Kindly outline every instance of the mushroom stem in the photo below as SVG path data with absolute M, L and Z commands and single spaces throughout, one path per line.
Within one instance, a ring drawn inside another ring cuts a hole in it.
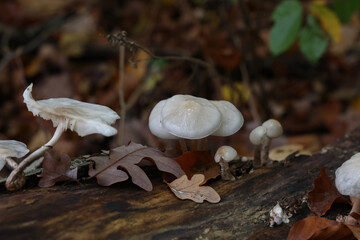
M 6 186 L 7 190 L 12 191 L 14 191 L 20 189 L 25 183 L 25 178 L 23 172 L 24 169 L 32 162 L 36 159 L 43 155 L 45 151 L 51 149 L 59 139 L 64 131 L 63 123 L 59 123 L 53 136 L 47 143 L 42 146 L 32 153 L 22 161 L 21 161 L 15 169 L 11 172 L 6 181 Z
M 199 144 L 198 149 L 203 151 L 208 150 L 208 144 L 207 137 L 206 137 L 204 138 L 203 138 L 199 140 Z
M 353 205 L 352 204 L 352 208 L 349 214 L 346 218 L 345 223 L 348 224 L 353 225 L 357 225 L 358 223 L 358 222 L 355 218 L 350 215 L 351 213 L 355 213 L 360 214 L 360 198 L 352 196 L 350 196 L 351 201 Z
M 256 145 L 254 153 L 253 167 L 256 168 L 260 168 L 262 166 L 261 161 L 262 163 L 261 159 L 262 149 L 262 144 L 258 144 L 260 145 Z
M 235 177 L 231 174 L 228 162 L 226 162 L 221 156 L 219 163 L 220 167 L 220 171 L 222 179 L 225 180 L 231 180 L 231 181 L 235 180 Z
M 264 166 L 269 164 L 270 163 L 269 156 L 269 151 L 271 140 L 269 137 L 265 136 L 263 140 L 261 152 L 261 166 Z
M 185 139 L 181 138 L 179 138 L 179 142 L 182 152 L 184 153 L 188 151 L 187 145 L 185 141 Z
M 18 165 L 16 161 L 9 157 L 6 157 L 5 159 L 7 166 L 8 166 L 12 169 L 18 168 L 17 167 Z

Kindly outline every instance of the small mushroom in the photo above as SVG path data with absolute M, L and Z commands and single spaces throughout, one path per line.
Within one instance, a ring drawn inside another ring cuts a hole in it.
M 283 129 L 281 125 L 277 120 L 273 119 L 269 119 L 262 124 L 262 126 L 266 128 L 266 134 L 267 138 L 264 139 L 262 155 L 261 160 L 261 164 L 263 165 L 267 165 L 270 163 L 269 156 L 269 150 L 270 144 L 272 139 L 279 137 L 283 134 Z
M 289 218 L 292 217 L 292 214 L 289 214 L 289 215 L 284 212 L 281 206 L 280 206 L 278 202 L 270 211 L 270 227 L 272 227 L 276 224 L 279 225 L 284 222 L 285 223 L 289 223 Z
M 47 120 L 51 120 L 56 128 L 54 135 L 48 142 L 25 158 L 10 174 L 6 182 L 7 189 L 11 191 L 16 190 L 22 187 L 22 185 L 17 183 L 17 178 L 21 177 L 23 170 L 33 161 L 43 155 L 44 152 L 54 146 L 64 132 L 68 129 L 77 132 L 79 136 L 84 136 L 96 133 L 106 136 L 111 136 L 116 134 L 117 130 L 110 125 L 120 118 L 116 112 L 105 106 L 87 103 L 67 98 L 54 98 L 43 100 L 35 101 L 31 94 L 33 85 L 32 84 L 23 92 L 24 103 L 26 103 L 28 110 L 32 112 L 35 116 L 39 116 Z
M 13 140 L 0 140 L 0 170 L 4 167 L 6 163 L 12 168 L 16 168 L 17 167 L 17 163 L 10 157 L 13 157 L 20 158 L 26 155 L 29 151 L 29 150 L 25 144 L 21 142 Z
M 221 169 L 220 170 L 221 176 L 223 180 L 235 180 L 235 178 L 232 174 L 229 167 L 229 162 L 230 162 L 239 158 L 239 157 L 236 150 L 230 146 L 221 146 L 217 151 L 214 158 L 215 162 L 219 163 Z
M 276 138 L 282 135 L 283 131 L 281 124 L 276 120 L 274 119 L 270 119 L 266 121 L 262 124 L 262 125 L 256 128 L 250 133 L 249 138 L 252 143 L 257 146 L 256 147 L 254 157 L 254 168 L 257 168 L 266 165 L 271 165 L 272 162 L 270 162 L 269 157 L 269 149 L 272 138 Z
M 353 204 L 349 215 L 345 219 L 345 223 L 354 225 L 357 224 L 357 220 L 350 215 L 351 213 L 355 213 L 360 214 L 360 187 L 359 189 L 360 181 L 360 177 L 359 173 L 360 169 L 360 153 L 356 153 L 358 154 L 353 155 L 350 159 L 346 161 L 336 170 L 335 175 L 335 185 L 338 190 L 342 195 L 346 195 L 350 196 L 350 198 Z
M 249 136 L 249 139 L 251 143 L 255 145 L 254 157 L 253 164 L 254 168 L 258 168 L 262 166 L 261 161 L 262 163 L 261 159 L 262 153 L 261 155 L 262 145 L 265 140 L 266 136 L 266 128 L 262 126 L 259 126 L 254 129 L 251 132 Z

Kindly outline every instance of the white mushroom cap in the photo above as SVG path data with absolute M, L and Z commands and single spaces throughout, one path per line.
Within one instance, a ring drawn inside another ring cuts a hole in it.
M 214 104 L 205 99 L 188 95 L 175 95 L 167 100 L 162 110 L 161 117 L 163 127 L 169 131 L 169 133 L 178 137 L 188 139 L 200 139 L 209 136 L 219 128 L 221 123 L 221 114 Z
M 217 162 L 218 163 L 220 161 L 221 157 L 224 161 L 229 162 L 238 158 L 238 155 L 236 150 L 230 146 L 223 146 L 219 147 L 214 157 L 215 162 Z
M 252 144 L 257 145 L 261 144 L 263 140 L 265 135 L 266 135 L 266 128 L 263 126 L 259 126 L 257 127 L 251 131 L 250 136 L 249 134 L 249 139 Z
M 25 156 L 29 151 L 29 150 L 25 144 L 21 142 L 13 140 L 0 140 L 0 171 L 4 166 L 6 157 L 15 157 L 19 158 Z
M 277 120 L 273 119 L 270 119 L 266 121 L 261 125 L 266 128 L 266 135 L 270 138 L 276 138 L 282 135 L 283 133 L 283 129 L 281 125 Z
M 244 122 L 244 119 L 240 111 L 231 103 L 227 101 L 222 100 L 220 101 L 211 101 L 219 110 L 221 113 L 221 119 L 222 119 L 220 127 L 213 133 L 210 135 L 217 136 L 229 136 L 237 132 L 242 126 Z
M 76 132 L 81 136 L 97 133 L 107 136 L 111 136 L 116 134 L 117 130 L 110 125 L 120 118 L 116 112 L 105 106 L 87 103 L 67 98 L 54 98 L 43 100 L 35 101 L 31 94 L 33 85 L 32 84 L 23 92 L 24 102 L 26 103 L 28 110 L 32 112 L 35 116 L 39 116 L 47 120 L 52 120 L 54 127 L 58 126 L 60 123 L 64 126 L 64 130 L 69 129 Z
M 161 119 L 161 112 L 166 100 L 162 100 L 155 105 L 150 114 L 149 119 L 149 128 L 152 133 L 153 134 L 158 137 L 164 139 L 175 139 L 179 138 L 171 134 L 162 126 Z
M 346 195 L 353 196 L 359 198 L 360 198 L 360 174 L 359 176 L 360 168 L 360 153 L 356 153 L 358 154 L 353 155 L 350 159 L 346 161 L 336 170 L 335 175 L 335 185 L 338 190 L 342 195 Z

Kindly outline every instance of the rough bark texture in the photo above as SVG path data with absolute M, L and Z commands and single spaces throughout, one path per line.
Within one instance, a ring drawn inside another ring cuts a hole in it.
M 34 187 L 13 193 L 9 193 L 2 190 L 0 194 L 0 239 L 197 239 L 285 239 L 291 226 L 297 221 L 312 214 L 304 203 L 300 212 L 290 219 L 290 223 L 270 228 L 260 219 L 263 214 L 268 216 L 269 210 L 279 201 L 284 200 L 300 199 L 308 193 L 313 187 L 313 181 L 319 174 L 319 167 L 325 167 L 329 176 L 333 177 L 335 169 L 356 152 L 360 151 L 360 128 L 349 135 L 342 138 L 332 145 L 324 148 L 322 152 L 311 157 L 300 157 L 291 159 L 286 165 L 280 165 L 270 168 L 259 169 L 235 181 L 225 181 L 218 179 L 209 183 L 223 198 L 219 204 L 198 204 L 188 200 L 183 201 L 176 198 L 162 181 L 160 174 L 156 171 L 150 174 L 155 189 L 151 192 L 145 192 L 128 181 L 108 187 L 98 186 L 95 181 L 88 181 L 83 184 L 64 184 L 49 188 L 40 188 Z M 333 217 L 340 211 L 345 214 L 349 209 L 342 206 L 337 207 L 325 216 Z

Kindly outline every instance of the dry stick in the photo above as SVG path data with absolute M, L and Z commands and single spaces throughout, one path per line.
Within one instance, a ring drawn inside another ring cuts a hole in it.
M 48 142 L 35 151 L 29 155 L 22 161 L 21 161 L 15 169 L 11 172 L 6 181 L 6 186 L 7 190 L 12 191 L 18 190 L 19 189 L 25 184 L 25 177 L 23 171 L 28 165 L 36 159 L 43 155 L 45 151 L 51 149 L 59 139 L 64 131 L 63 124 L 59 123 L 53 136 Z
M 118 141 L 120 146 L 123 145 L 124 136 L 124 132 L 126 113 L 126 105 L 124 95 L 124 80 L 125 73 L 124 75 L 125 61 L 125 47 L 124 45 L 120 45 L 119 50 L 119 82 L 120 80 L 119 87 L 119 99 L 121 111 L 120 109 L 120 117 L 121 115 L 119 130 L 119 137 Z
M 240 64 L 240 68 L 243 81 L 246 88 L 249 89 L 249 105 L 250 111 L 252 115 L 255 122 L 260 123 L 261 123 L 261 118 L 256 106 L 253 90 L 249 80 L 249 77 L 248 73 L 247 68 L 244 62 Z

